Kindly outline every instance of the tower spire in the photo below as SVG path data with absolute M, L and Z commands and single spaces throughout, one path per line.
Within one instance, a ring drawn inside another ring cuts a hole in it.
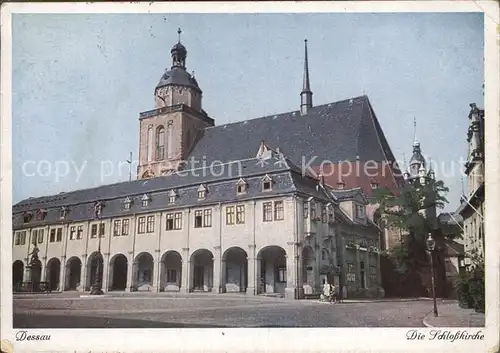
M 310 89 L 309 73 L 308 66 L 308 56 L 307 43 L 307 39 L 304 40 L 305 56 L 304 64 L 303 83 L 303 88 L 301 94 L 301 107 L 300 105 L 301 114 L 303 115 L 307 114 L 308 110 L 312 107 L 312 92 Z
M 181 28 L 178 28 L 177 32 L 178 34 L 178 42 L 179 44 L 181 40 L 180 39 L 182 31 Z
M 414 146 L 415 146 L 419 143 L 417 139 L 416 132 L 416 117 L 414 117 L 414 137 L 413 135 Z

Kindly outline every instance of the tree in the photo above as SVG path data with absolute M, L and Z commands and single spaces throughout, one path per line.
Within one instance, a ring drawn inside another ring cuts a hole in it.
M 443 229 L 437 222 L 436 209 L 443 209 L 448 202 L 445 196 L 449 190 L 441 180 L 435 180 L 428 177 L 425 184 L 421 184 L 418 179 L 414 179 L 412 183 L 408 182 L 399 190 L 399 194 L 393 194 L 390 190 L 383 188 L 375 190 L 374 197 L 371 202 L 379 205 L 379 211 L 387 228 L 399 229 L 405 236 L 401 244 L 386 251 L 385 255 L 389 257 L 394 266 L 394 271 L 401 276 L 401 282 L 411 274 L 421 275 L 421 268 L 428 268 L 429 263 L 426 251 L 426 242 L 427 234 L 431 232 L 440 248 L 443 248 L 442 241 L 446 238 L 451 239 L 460 236 L 460 232 L 453 228 Z

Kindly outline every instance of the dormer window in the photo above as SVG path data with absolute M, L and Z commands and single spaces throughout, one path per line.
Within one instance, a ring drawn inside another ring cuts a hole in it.
M 377 182 L 378 181 L 372 180 L 371 179 L 370 185 L 372 189 L 378 189 L 379 185 Z
M 176 194 L 175 190 L 171 190 L 168 195 L 168 203 L 170 204 L 174 204 L 177 198 L 177 194 Z
M 39 209 L 37 212 L 36 216 L 36 220 L 40 221 L 44 220 L 45 216 L 46 216 L 47 210 L 43 209 Z
M 60 219 L 65 219 L 69 210 L 68 209 L 67 207 L 61 207 L 60 214 Z
M 237 192 L 237 194 L 243 194 L 247 192 L 248 186 L 247 182 L 244 179 L 240 178 L 236 184 Z
M 355 207 L 355 214 L 356 218 L 360 219 L 364 219 L 365 217 L 365 207 L 364 205 L 356 204 Z
M 94 218 L 99 218 L 101 217 L 103 204 L 102 202 L 97 202 L 94 206 Z
M 268 191 L 272 190 L 272 178 L 270 177 L 266 174 L 263 178 L 262 181 L 262 191 Z
M 337 184 L 337 189 L 344 189 L 345 187 L 345 183 L 343 181 L 339 181 Z
M 141 203 L 142 207 L 147 207 L 149 204 L 150 199 L 149 195 L 145 194 L 144 194 L 141 199 Z
M 26 223 L 30 222 L 32 218 L 32 216 L 33 216 L 31 212 L 25 212 L 23 215 L 23 222 Z
M 201 184 L 198 188 L 197 190 L 198 200 L 202 200 L 206 198 L 207 191 L 207 187 L 206 189 L 205 185 Z
M 123 203 L 124 207 L 125 210 L 129 210 L 131 208 L 132 200 L 130 197 L 127 197 L 124 201 Z

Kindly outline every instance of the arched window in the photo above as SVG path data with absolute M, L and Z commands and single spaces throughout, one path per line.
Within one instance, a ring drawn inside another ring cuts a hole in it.
M 163 126 L 159 126 L 156 131 L 156 160 L 163 160 L 165 156 L 165 130 Z
M 147 139 L 146 143 L 147 157 L 148 162 L 152 161 L 153 155 L 152 141 L 153 137 L 153 125 L 149 125 L 148 128 Z
M 171 119 L 167 124 L 167 150 L 166 154 L 168 159 L 172 158 L 172 134 L 173 122 Z

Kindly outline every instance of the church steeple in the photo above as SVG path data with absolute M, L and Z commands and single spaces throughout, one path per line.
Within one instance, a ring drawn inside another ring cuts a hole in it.
M 308 56 L 307 43 L 307 39 L 304 40 L 305 48 L 305 58 L 304 65 L 303 82 L 303 86 L 301 94 L 301 103 L 300 110 L 302 115 L 308 114 L 308 109 L 312 107 L 312 92 L 310 89 L 309 73 L 308 66 Z
M 172 68 L 177 67 L 186 68 L 186 63 L 187 51 L 185 47 L 181 44 L 180 40 L 180 36 L 182 32 L 180 28 L 179 28 L 177 32 L 178 34 L 178 43 L 177 43 L 173 46 L 171 50 L 172 62 Z
M 410 159 L 409 163 L 410 173 L 410 177 L 415 178 L 420 176 L 422 172 L 422 168 L 426 172 L 426 161 L 422 154 L 420 143 L 417 138 L 416 133 L 416 120 L 414 117 L 414 132 L 413 153 Z

